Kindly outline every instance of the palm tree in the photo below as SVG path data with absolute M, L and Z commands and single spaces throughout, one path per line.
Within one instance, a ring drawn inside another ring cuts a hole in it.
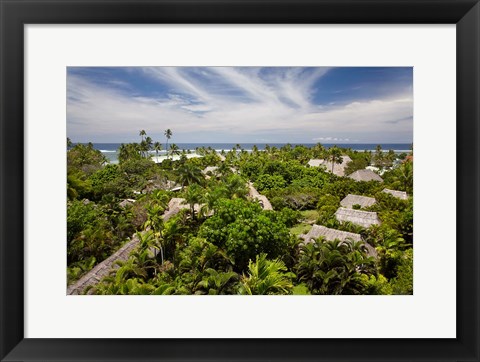
M 238 274 L 234 272 L 230 271 L 226 272 L 220 272 L 211 268 L 205 269 L 205 272 L 202 281 L 197 286 L 204 288 L 209 295 L 231 294 L 232 284 L 238 280 Z
M 313 294 L 327 294 L 331 295 L 346 294 L 362 294 L 364 287 L 362 280 L 362 274 L 371 275 L 375 273 L 374 262 L 373 258 L 366 255 L 365 245 L 361 242 L 355 242 L 348 239 L 342 242 L 338 240 L 330 241 L 325 241 L 321 238 L 312 243 L 301 246 L 300 260 L 297 264 L 296 269 L 299 281 L 305 283 Z
M 158 155 L 159 151 L 163 150 L 162 149 L 162 146 L 160 142 L 155 142 L 153 146 L 154 151 L 155 149 L 157 161 L 158 163 Z
M 141 136 L 143 142 L 143 136 L 147 135 L 146 134 L 146 131 L 145 130 L 141 130 L 139 133 L 140 137 Z
M 137 233 L 142 245 L 144 244 L 143 240 L 147 240 L 149 243 L 152 238 L 155 243 L 153 246 L 159 248 L 161 253 L 161 263 L 163 266 L 164 260 L 164 252 L 162 244 L 163 240 L 163 234 L 164 224 L 162 216 L 164 211 L 164 207 L 158 204 L 148 205 L 146 209 L 147 211 L 147 220 L 142 227 L 147 230 L 144 234 Z M 143 235 L 148 237 L 148 239 L 142 238 Z M 150 228 L 150 230 L 146 229 Z
M 279 260 L 270 261 L 266 259 L 267 255 L 263 253 L 256 256 L 256 261 L 254 262 L 250 261 L 248 267 L 249 276 L 243 275 L 241 281 L 240 294 L 259 295 L 284 294 L 290 294 L 293 287 L 291 279 L 291 275 L 287 273 L 287 269 L 284 263 Z
M 173 133 L 170 129 L 166 129 L 168 130 L 165 130 L 164 134 L 167 140 L 166 143 L 166 147 L 167 155 L 168 157 L 168 142 L 171 137 L 172 137 Z
M 404 161 L 400 166 L 396 174 L 396 180 L 400 185 L 401 189 L 406 191 L 406 192 L 411 194 L 413 191 L 413 163 L 410 161 Z
M 200 169 L 191 163 L 183 163 L 177 170 L 177 177 L 183 188 L 184 187 L 195 183 L 198 184 L 203 184 L 204 180 L 204 177 Z
M 144 146 L 143 145 L 144 157 L 148 157 L 148 152 L 151 150 L 153 142 L 151 138 L 147 136 L 144 142 L 142 142 Z
M 334 165 L 335 163 L 340 164 L 343 162 L 342 153 L 340 149 L 336 146 L 329 148 L 327 155 L 328 155 L 328 159 L 332 162 L 332 174 L 334 170 Z
M 173 155 L 179 155 L 181 153 L 179 147 L 175 144 L 171 144 L 170 147 L 170 154 L 173 158 Z
M 192 220 L 195 220 L 195 204 L 200 204 L 203 200 L 203 191 L 201 187 L 197 184 L 193 182 L 188 188 L 185 193 L 185 202 L 189 204 L 190 208 L 190 212 L 192 216 Z
M 228 197 L 232 199 L 239 198 L 245 199 L 248 193 L 248 189 L 245 182 L 239 175 L 233 174 L 227 178 L 225 184 L 227 191 L 227 193 Z

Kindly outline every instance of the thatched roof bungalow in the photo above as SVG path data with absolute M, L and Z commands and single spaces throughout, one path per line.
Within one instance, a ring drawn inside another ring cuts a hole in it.
M 373 225 L 379 225 L 380 221 L 376 212 L 370 212 L 359 210 L 349 209 L 340 207 L 335 214 L 337 220 L 341 222 L 350 222 L 357 225 L 367 228 Z
M 361 235 L 359 234 L 344 231 L 328 228 L 324 226 L 314 224 L 310 231 L 306 234 L 299 235 L 300 238 L 304 239 L 305 243 L 313 242 L 313 240 L 323 237 L 327 241 L 339 240 L 343 242 L 347 240 L 350 240 L 358 242 L 362 241 Z M 364 242 L 367 250 L 367 255 L 377 257 L 377 253 L 375 248 L 366 242 Z
M 369 207 L 376 203 L 376 202 L 375 198 L 363 196 L 358 195 L 348 194 L 340 203 L 342 207 L 352 209 L 354 205 L 360 205 L 361 208 L 364 208 Z
M 249 182 L 248 185 L 249 193 L 249 197 L 258 201 L 264 210 L 273 210 L 273 208 L 270 202 L 266 196 L 262 195 L 256 190 L 251 182 Z
M 343 177 L 345 174 L 344 170 L 348 163 L 352 161 L 350 157 L 346 155 L 342 155 L 342 163 L 338 164 L 339 163 L 335 163 L 333 168 L 333 172 L 335 175 Z M 326 171 L 331 172 L 332 172 L 332 162 L 328 160 L 322 159 L 312 159 L 307 163 L 311 167 L 325 167 Z
M 346 241 L 344 240 L 350 239 L 354 241 L 361 241 L 361 235 L 359 234 L 338 230 L 325 227 L 325 226 L 314 224 L 308 233 L 299 235 L 299 237 L 303 239 L 306 243 L 311 242 L 315 239 L 322 237 L 328 241 L 332 241 L 337 239 L 341 241 Z
M 347 176 L 350 178 L 355 180 L 356 181 L 374 181 L 383 182 L 383 180 L 379 175 L 372 171 L 367 169 L 361 169 L 363 170 L 358 170 Z
M 395 197 L 403 200 L 407 200 L 408 198 L 408 196 L 406 192 L 402 191 L 392 190 L 384 188 L 383 192 L 390 194 Z

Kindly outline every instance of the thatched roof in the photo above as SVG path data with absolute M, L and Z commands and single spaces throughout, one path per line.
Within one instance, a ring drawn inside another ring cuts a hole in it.
M 358 170 L 349 175 L 348 176 L 348 177 L 353 179 L 356 181 L 376 181 L 383 182 L 383 180 L 379 175 L 372 171 L 367 169 L 361 169 L 363 170 Z
M 202 172 L 203 174 L 214 173 L 218 170 L 218 167 L 216 166 L 209 166 L 205 168 Z
M 336 212 L 335 215 L 338 221 L 343 222 L 350 222 L 354 224 L 359 225 L 366 228 L 370 227 L 372 225 L 380 225 L 380 220 L 379 220 L 376 212 L 370 212 L 359 210 L 349 209 L 340 207 Z
M 125 244 L 118 250 L 109 257 L 97 265 L 78 280 L 67 288 L 67 295 L 76 295 L 83 294 L 84 290 L 86 287 L 95 285 L 105 276 L 109 275 L 110 271 L 119 267 L 115 262 L 118 261 L 127 261 L 133 249 L 138 245 L 139 241 L 138 237 L 135 233 L 130 241 Z M 88 293 L 91 294 L 92 290 Z
M 139 243 L 138 234 L 134 234 L 131 240 L 124 245 L 117 251 L 111 255 L 106 259 L 97 265 L 91 270 L 76 282 L 67 288 L 67 295 L 75 295 L 82 294 L 86 287 L 95 285 L 104 277 L 110 274 L 111 271 L 119 268 L 119 266 L 114 262 L 128 260 L 130 254 Z M 185 199 L 181 198 L 172 198 L 168 205 L 168 210 L 163 215 L 163 220 L 166 221 L 183 209 L 189 208 L 189 205 L 185 204 L 184 205 Z M 202 205 L 195 205 L 195 209 L 197 213 Z M 91 294 L 92 290 L 88 293 Z
M 337 239 L 341 241 L 346 241 L 344 240 L 350 239 L 354 241 L 361 241 L 361 235 L 359 234 L 338 230 L 325 227 L 325 226 L 314 224 L 308 233 L 299 235 L 300 238 L 304 239 L 307 243 L 312 241 L 313 239 L 317 239 L 321 237 L 328 241 L 332 241 Z
M 183 198 L 172 198 L 168 204 L 168 208 L 165 212 L 163 216 L 163 220 L 166 221 L 172 217 L 177 214 L 183 209 L 190 209 L 190 206 L 185 202 L 187 201 Z M 195 212 L 199 212 L 202 206 L 203 205 L 195 204 L 194 206 Z
M 264 210 L 273 210 L 273 208 L 271 204 L 266 196 L 262 195 L 256 190 L 251 182 L 249 182 L 248 185 L 250 198 L 258 200 Z
M 406 192 L 402 191 L 392 190 L 384 188 L 383 192 L 390 194 L 395 197 L 403 200 L 407 200 L 408 198 L 408 196 Z
M 306 234 L 299 235 L 306 243 L 313 242 L 313 240 L 322 237 L 327 241 L 339 240 L 343 242 L 347 240 L 352 240 L 357 242 L 362 241 L 361 235 L 359 234 L 344 231 L 328 228 L 324 226 L 314 224 L 310 231 Z M 375 248 L 366 242 L 363 242 L 367 250 L 367 255 L 377 257 L 377 252 Z
M 353 208 L 353 205 L 360 205 L 362 209 L 363 208 L 371 206 L 376 203 L 376 202 L 375 198 L 357 195 L 348 194 L 340 203 L 342 207 L 349 208 Z
M 323 166 L 325 161 L 326 160 L 320 159 L 310 159 L 307 164 L 311 167 L 316 167 Z
M 348 163 L 352 161 L 350 157 L 346 155 L 342 155 L 342 163 L 338 164 L 339 163 L 335 163 L 333 169 L 333 173 L 338 176 L 345 176 L 344 170 Z M 311 167 L 318 167 L 322 166 L 325 167 L 326 171 L 331 172 L 332 172 L 332 162 L 328 160 L 322 159 L 312 159 L 307 163 Z

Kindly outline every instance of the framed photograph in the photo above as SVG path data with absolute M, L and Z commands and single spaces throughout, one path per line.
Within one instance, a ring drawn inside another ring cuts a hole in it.
M 406 360 L 478 361 L 479 291 L 479 128 L 480 6 L 477 1 L 301 1 L 194 1 L 0 1 L 1 21 L 1 227 L 0 357 L 1 361 L 60 360 Z

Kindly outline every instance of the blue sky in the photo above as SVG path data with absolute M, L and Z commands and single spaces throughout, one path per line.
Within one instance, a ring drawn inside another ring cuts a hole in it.
M 179 143 L 287 143 L 411 143 L 413 139 L 413 69 L 408 67 L 216 67 L 67 67 L 67 135 L 74 142 L 139 142 L 138 134 L 143 128 L 154 141 L 164 141 L 163 131 L 169 127 L 173 132 L 172 142 Z

